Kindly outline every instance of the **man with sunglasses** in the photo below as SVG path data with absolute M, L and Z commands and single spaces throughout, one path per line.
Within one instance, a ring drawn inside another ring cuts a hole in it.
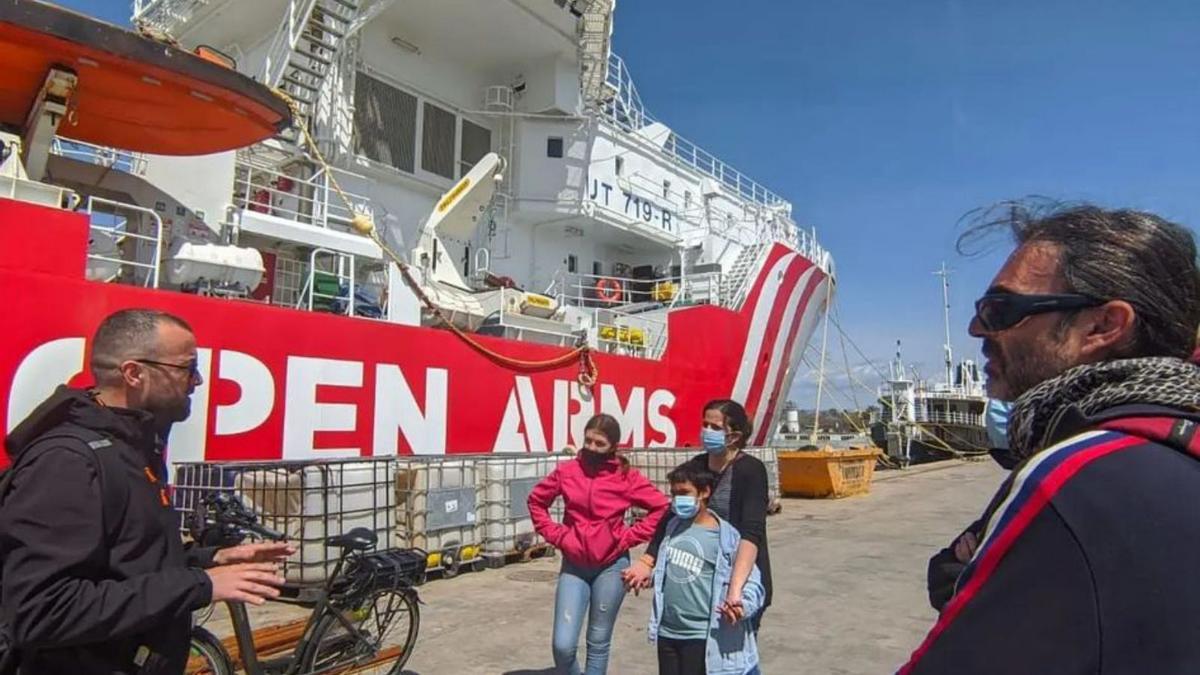
M 192 610 L 227 599 L 259 604 L 279 594 L 277 564 L 296 549 L 287 544 L 254 544 L 222 549 L 184 548 L 180 537 L 179 518 L 170 501 L 163 452 L 171 425 L 189 417 L 191 392 L 202 382 L 193 330 L 183 320 L 160 311 L 120 310 L 102 321 L 92 341 L 89 365 L 96 385 L 87 391 L 61 386 L 12 431 L 4 441 L 12 463 L 0 494 L 0 630 L 16 648 L 22 673 L 135 673 L 183 673 L 187 662 Z
M 977 304 L 969 332 L 981 340 L 990 397 L 1013 402 L 1008 422 L 1009 454 L 1016 464 L 984 511 L 976 544 L 934 626 L 901 673 L 1200 673 L 1200 575 L 1200 416 L 1200 368 L 1190 362 L 1200 321 L 1200 281 L 1193 235 L 1185 228 L 1148 213 L 1083 207 L 1040 209 L 1006 203 L 995 220 L 988 214 L 960 240 L 960 246 L 999 227 L 1011 228 L 1017 246 Z

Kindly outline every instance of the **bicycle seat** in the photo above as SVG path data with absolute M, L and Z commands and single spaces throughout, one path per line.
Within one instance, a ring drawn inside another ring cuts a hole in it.
M 357 551 L 369 550 L 377 545 L 378 537 L 376 533 L 366 528 L 359 527 L 352 529 L 348 532 L 325 539 L 326 547 L 346 549 Z

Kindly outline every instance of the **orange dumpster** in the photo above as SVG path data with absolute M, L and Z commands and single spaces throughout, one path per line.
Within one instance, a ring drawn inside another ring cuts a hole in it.
M 873 475 L 877 457 L 881 454 L 877 447 L 845 450 L 814 450 L 778 452 L 781 492 L 785 497 L 836 498 L 868 492 Z

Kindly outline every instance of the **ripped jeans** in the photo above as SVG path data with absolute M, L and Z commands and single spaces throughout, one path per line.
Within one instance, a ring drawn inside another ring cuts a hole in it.
M 552 645 L 554 660 L 558 672 L 568 675 L 605 675 L 607 668 L 611 640 L 617 615 L 625 595 L 625 588 L 620 575 L 631 563 L 627 552 L 605 568 L 587 568 L 578 566 L 564 559 L 557 586 Z M 585 613 L 588 617 L 586 670 L 581 671 L 576 657 L 577 647 Z

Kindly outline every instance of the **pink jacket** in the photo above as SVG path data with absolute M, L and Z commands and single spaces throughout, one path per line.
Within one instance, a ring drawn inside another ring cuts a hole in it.
M 597 468 L 586 467 L 581 456 L 572 461 L 563 462 L 531 491 L 527 504 L 536 531 L 574 564 L 586 567 L 604 567 L 631 548 L 650 539 L 669 505 L 667 497 L 637 471 L 631 468 L 625 472 L 615 458 Z M 648 511 L 647 516 L 630 528 L 625 525 L 625 512 L 634 505 Z M 549 516 L 549 507 L 560 494 L 565 502 L 565 514 L 561 525 Z

